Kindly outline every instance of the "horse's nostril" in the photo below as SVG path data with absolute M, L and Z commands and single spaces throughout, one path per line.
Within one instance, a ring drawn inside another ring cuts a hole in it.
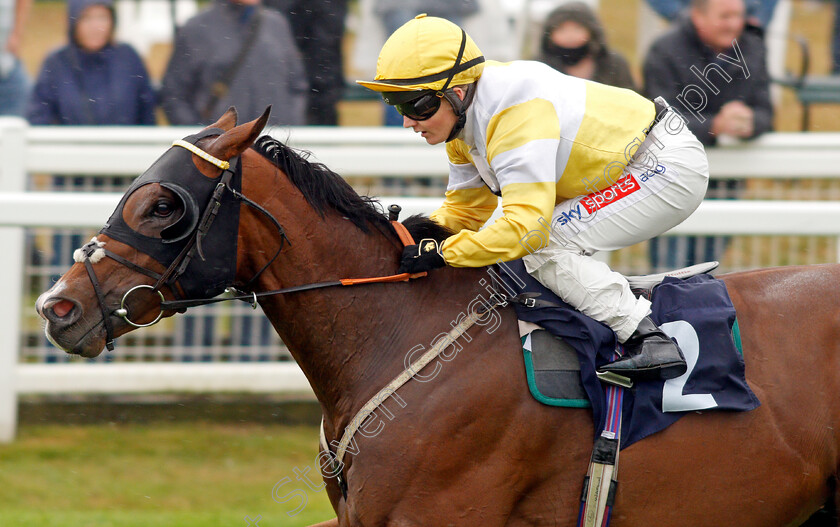
M 52 324 L 61 325 L 66 325 L 73 324 L 81 315 L 80 309 L 76 302 L 66 299 L 51 297 L 45 298 L 43 294 L 36 303 L 36 309 L 40 316 Z
M 74 305 L 71 301 L 67 300 L 61 300 L 53 305 L 52 309 L 55 315 L 60 318 L 63 318 L 74 309 Z

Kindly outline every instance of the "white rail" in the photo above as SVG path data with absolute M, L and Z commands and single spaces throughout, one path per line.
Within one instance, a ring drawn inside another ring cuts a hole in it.
M 174 140 L 196 132 L 195 127 L 72 127 L 27 127 L 24 122 L 11 118 L 0 118 L 0 135 L 24 135 L 15 139 L 21 149 L 15 152 L 23 165 L 29 172 L 128 175 L 138 174 L 150 165 Z M 297 148 L 311 151 L 316 159 L 343 176 L 422 176 L 445 177 L 448 170 L 443 145 L 430 147 L 424 140 L 410 131 L 397 128 L 359 127 L 300 127 L 270 129 L 271 135 Z M 711 172 L 713 178 L 797 178 L 834 178 L 840 174 L 840 133 L 772 133 L 752 141 L 708 149 Z
M 0 239 L 6 255 L 0 267 L 8 300 L 0 304 L 0 334 L 5 335 L 0 352 L 0 442 L 11 441 L 16 431 L 17 394 L 179 391 L 249 391 L 312 394 L 298 366 L 290 363 L 212 364 L 178 363 L 154 364 L 19 364 L 21 280 L 23 273 L 23 232 L 27 226 L 100 227 L 120 200 L 117 194 L 25 192 L 27 173 L 40 173 L 131 175 L 141 173 L 175 140 L 195 132 L 195 128 L 105 128 L 29 127 L 19 119 L 0 117 Z M 445 177 L 447 168 L 443 147 L 431 147 L 407 130 L 372 128 L 314 128 L 274 129 L 271 135 L 312 152 L 315 158 L 345 176 L 422 176 Z M 754 142 L 709 150 L 713 178 L 827 178 L 840 176 L 840 134 L 814 133 L 810 134 L 770 134 Z M 794 234 L 840 236 L 840 202 L 793 201 L 705 201 L 695 214 L 668 234 Z M 438 198 L 386 198 L 386 204 L 399 203 L 407 214 L 430 212 L 441 202 Z
M 100 364 L 24 364 L 17 367 L 17 394 L 100 393 L 198 392 L 232 392 L 296 394 L 307 397 L 314 397 L 307 380 L 294 362 L 270 363 L 122 363 Z

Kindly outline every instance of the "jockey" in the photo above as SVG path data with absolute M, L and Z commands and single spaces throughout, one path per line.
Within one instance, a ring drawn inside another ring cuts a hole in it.
M 638 380 L 665 379 L 681 376 L 687 369 L 681 349 L 650 319 L 650 301 L 634 296 L 626 279 L 592 256 L 596 251 L 618 249 L 650 239 L 679 224 L 701 204 L 708 182 L 708 164 L 703 146 L 688 129 L 683 118 L 660 98 L 653 102 L 631 91 L 568 76 L 541 63 L 528 61 L 498 62 L 485 60 L 476 44 L 460 27 L 444 19 L 420 15 L 393 32 L 380 51 L 375 80 L 356 82 L 379 93 L 403 115 L 403 126 L 420 134 L 430 144 L 446 143 L 450 169 L 445 201 L 430 217 L 456 233 L 439 244 L 406 247 L 399 272 L 419 272 L 444 266 L 477 267 L 522 258 L 529 273 L 579 311 L 611 327 L 625 347 L 625 357 L 601 368 Z M 503 216 L 479 231 L 496 209 L 501 196 Z

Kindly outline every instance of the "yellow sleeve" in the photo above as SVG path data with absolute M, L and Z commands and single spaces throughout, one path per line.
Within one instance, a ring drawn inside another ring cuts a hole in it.
M 494 195 L 480 177 L 469 152 L 469 147 L 460 139 L 456 139 L 446 144 L 446 149 L 449 161 L 450 170 L 445 201 L 439 208 L 430 215 L 431 219 L 447 227 L 456 233 L 464 229 L 476 231 L 483 226 L 495 210 L 498 204 L 498 197 Z
M 548 240 L 548 226 L 552 218 L 557 195 L 556 168 L 560 131 L 559 117 L 552 103 L 546 99 L 534 98 L 503 109 L 490 118 L 486 130 L 487 160 L 496 175 L 501 189 L 503 216 L 479 232 L 463 230 L 445 240 L 441 251 L 448 265 L 458 267 L 478 267 L 519 258 L 543 246 Z
M 483 185 L 479 188 L 452 190 L 446 192 L 446 197 L 443 204 L 430 215 L 431 219 L 444 226 L 456 233 L 464 229 L 476 231 L 482 227 L 491 216 L 497 207 L 498 203 L 498 197 L 492 193 L 487 186 Z
M 539 248 L 540 244 L 532 240 L 548 240 L 548 231 L 547 226 L 551 220 L 555 202 L 556 192 L 554 182 L 514 183 L 502 187 L 502 198 L 503 216 L 481 231 L 462 230 L 444 241 L 442 253 L 448 265 L 456 267 L 479 267 L 523 257 L 532 250 Z M 539 238 L 528 238 L 539 234 Z

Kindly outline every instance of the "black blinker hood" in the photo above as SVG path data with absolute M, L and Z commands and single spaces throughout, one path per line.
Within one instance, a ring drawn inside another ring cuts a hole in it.
M 184 148 L 173 146 L 159 158 L 140 176 L 132 183 L 100 233 L 130 246 L 148 255 L 167 268 L 173 263 L 195 234 L 198 222 L 211 199 L 213 193 L 222 176 L 210 178 L 200 172 L 192 161 L 192 153 Z M 240 203 L 228 191 L 221 196 L 221 206 L 202 243 L 202 248 L 206 259 L 202 260 L 197 254 L 192 258 L 185 272 L 177 280 L 187 298 L 206 298 L 216 296 L 233 283 L 235 278 Z M 152 183 L 157 183 L 175 193 L 182 201 L 184 212 L 175 223 L 165 228 L 161 233 L 164 238 L 155 238 L 144 236 L 130 228 L 123 219 L 123 209 L 128 198 L 139 188 Z M 229 186 L 236 191 L 241 191 L 241 166 L 237 158 L 230 160 L 231 168 L 235 172 Z M 225 131 L 218 129 L 207 129 L 197 134 L 186 137 L 185 141 L 194 144 L 204 137 L 220 135 Z

